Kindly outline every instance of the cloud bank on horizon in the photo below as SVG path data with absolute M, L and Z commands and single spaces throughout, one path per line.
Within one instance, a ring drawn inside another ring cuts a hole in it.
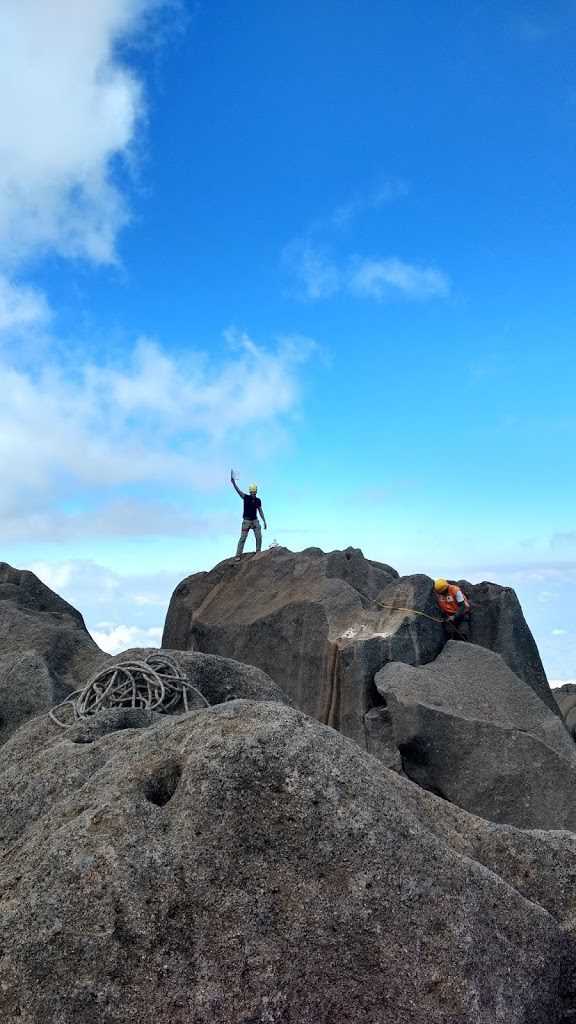
M 152 341 L 143 339 L 124 357 L 122 366 L 92 362 L 57 364 L 50 360 L 40 369 L 18 369 L 0 355 L 0 369 L 5 386 L 0 401 L 0 457 L 5 467 L 0 502 L 0 519 L 4 540 L 63 540 L 67 536 L 102 536 L 106 534 L 144 533 L 148 501 L 131 502 L 125 496 L 132 488 L 147 484 L 157 489 L 188 488 L 208 493 L 221 485 L 221 466 L 232 438 L 255 458 L 259 447 L 258 427 L 265 423 L 269 437 L 275 425 L 292 412 L 299 402 L 298 371 L 315 346 L 308 338 L 282 338 L 273 349 L 262 349 L 246 335 L 227 334 L 234 342 L 219 361 L 200 349 L 168 354 Z M 180 522 L 180 533 L 195 528 L 197 521 L 156 501 L 153 505 L 154 531 L 171 530 Z M 105 509 L 68 512 L 63 506 L 81 492 L 84 505 L 105 501 Z M 105 497 L 116 490 L 122 497 L 112 500 Z

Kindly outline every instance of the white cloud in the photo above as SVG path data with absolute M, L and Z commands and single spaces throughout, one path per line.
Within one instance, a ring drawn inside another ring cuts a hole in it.
M 568 678 L 563 680 L 549 680 L 549 685 L 552 689 L 560 687 L 569 684 L 576 685 L 576 679 L 572 678 Z
M 284 248 L 283 257 L 285 263 L 303 288 L 303 296 L 308 299 L 313 300 L 328 298 L 342 288 L 345 283 L 341 273 L 323 250 L 316 247 L 304 240 L 296 240 Z
M 138 647 L 161 647 L 162 627 L 153 627 L 146 629 L 122 624 L 102 623 L 103 629 L 94 629 L 90 630 L 91 635 L 100 648 L 108 654 L 117 654 L 128 649 Z
M 297 280 L 302 290 L 301 297 L 311 300 L 326 299 L 338 293 L 347 293 L 357 297 L 381 301 L 399 294 L 409 299 L 424 299 L 449 296 L 451 288 L 450 279 L 437 268 L 411 264 L 394 257 L 384 259 L 368 258 L 355 256 L 342 261 L 340 265 L 330 257 L 325 249 L 316 247 L 306 240 L 300 239 L 292 242 L 285 249 L 283 254 L 284 262 Z
M 576 530 L 575 530 L 561 532 L 557 531 L 552 534 L 550 543 L 552 549 L 560 547 L 574 547 L 576 544 Z
M 130 593 L 133 586 L 139 587 L 140 583 L 128 580 L 108 568 L 88 560 L 71 560 L 60 563 L 53 563 L 37 559 L 24 567 L 38 576 L 43 583 L 82 611 L 82 607 L 87 599 L 91 600 L 96 607 L 102 604 L 106 605 L 125 587 Z
M 576 562 L 570 560 L 553 562 L 513 562 L 503 561 L 490 567 L 490 571 L 494 574 L 505 575 L 506 579 L 520 583 L 540 583 L 552 585 L 576 582 Z M 549 590 L 542 590 L 539 600 L 546 601 L 556 598 L 556 594 Z M 520 545 L 522 549 L 535 547 L 535 542 L 522 541 Z M 488 571 L 484 566 L 480 571 Z
M 40 580 L 80 611 L 92 632 L 110 631 L 123 622 L 132 622 L 136 628 L 145 630 L 158 627 L 158 620 L 163 621 L 172 592 L 182 577 L 182 572 L 122 573 L 93 561 L 85 559 L 71 559 L 60 563 L 53 563 L 42 560 L 32 561 L 23 567 L 35 573 Z
M 72 582 L 74 569 L 73 563 L 62 563 L 56 565 L 42 561 L 36 561 L 25 567 L 39 577 L 44 584 L 62 596 L 61 592 L 65 590 Z
M 134 646 L 160 646 L 164 620 L 171 595 L 182 574 L 175 572 L 158 572 L 146 574 L 123 574 L 90 560 L 69 560 L 61 563 L 35 561 L 24 567 L 36 574 L 42 581 L 81 612 L 91 635 L 103 651 L 113 654 Z
M 171 508 L 167 501 L 149 496 L 145 502 L 126 496 L 127 487 L 216 489 L 222 482 L 222 463 L 228 464 L 228 450 L 242 444 L 246 452 L 259 453 L 259 428 L 266 426 L 266 443 L 272 446 L 284 420 L 295 413 L 300 399 L 300 367 L 315 347 L 309 338 L 285 338 L 269 349 L 256 345 L 249 337 L 228 332 L 228 340 L 234 337 L 234 349 L 213 360 L 199 351 L 170 354 L 151 341 L 143 339 L 119 366 L 45 364 L 38 372 L 17 368 L 6 355 L 0 358 L 0 456 L 4 474 L 0 491 L 0 528 L 4 541 L 20 539 L 68 540 L 82 536 L 139 535 L 154 533 L 204 532 L 208 527 L 192 510 Z M 212 519 L 210 529 L 229 529 L 229 524 Z M 64 504 L 73 496 L 74 506 L 63 511 Z
M 165 502 L 153 502 L 148 500 L 118 499 L 98 504 L 98 508 L 71 512 L 48 505 L 43 510 L 6 515 L 0 518 L 4 543 L 25 540 L 33 537 L 36 542 L 59 542 L 70 543 L 88 538 L 95 542 L 109 537 L 185 536 L 218 535 L 234 529 L 236 521 L 232 514 L 225 516 L 213 513 L 202 517 L 185 508 L 178 508 Z M 220 471 L 220 484 L 224 475 Z
M 115 179 L 114 160 L 128 155 L 144 112 L 141 82 L 120 58 L 117 44 L 141 27 L 144 16 L 162 5 L 163 0 L 102 0 L 76 3 L 65 0 L 5 0 L 0 6 L 0 37 L 3 46 L 0 67 L 0 258 L 5 267 L 13 265 L 37 250 L 52 250 L 69 257 L 84 257 L 97 262 L 114 261 L 116 235 L 130 217 L 127 206 Z
M 36 290 L 28 286 L 11 283 L 5 275 L 0 274 L 0 333 L 9 329 L 24 328 L 49 320 L 50 314 L 49 308 L 44 296 Z
M 563 629 L 553 629 L 552 631 L 552 635 L 555 636 L 561 636 L 566 635 L 567 631 Z
M 350 200 L 337 206 L 329 215 L 314 222 L 311 231 L 318 231 L 332 227 L 340 229 L 345 228 L 362 215 L 368 213 L 372 214 L 376 210 L 406 196 L 408 192 L 407 184 L 400 180 L 390 180 L 382 183 L 377 190 L 356 192 Z
M 91 368 L 90 377 L 95 386 L 109 390 L 111 401 L 120 414 L 127 417 L 144 414 L 161 420 L 165 427 L 201 431 L 213 438 L 220 438 L 230 431 L 258 423 L 290 410 L 297 400 L 299 390 L 294 369 L 308 358 L 315 346 L 313 340 L 301 336 L 281 339 L 273 352 L 258 346 L 245 333 L 239 334 L 230 327 L 225 335 L 234 352 L 232 357 L 216 366 L 209 366 L 203 353 L 181 354 L 177 360 L 163 352 L 152 342 L 143 339 L 137 347 L 132 367 L 127 371 Z
M 359 295 L 373 298 L 380 301 L 396 291 L 410 298 L 446 297 L 450 292 L 450 284 L 446 275 L 434 267 L 421 267 L 406 263 L 396 258 L 384 259 L 359 259 L 355 261 L 348 282 L 350 290 Z

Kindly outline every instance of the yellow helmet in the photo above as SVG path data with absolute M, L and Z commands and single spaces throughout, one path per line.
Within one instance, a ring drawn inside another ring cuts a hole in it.
M 254 482 L 249 485 L 249 492 L 254 495 L 257 491 L 257 486 Z
M 441 593 L 445 591 L 448 587 L 448 583 L 446 579 L 439 578 L 435 580 L 434 587 L 436 593 Z

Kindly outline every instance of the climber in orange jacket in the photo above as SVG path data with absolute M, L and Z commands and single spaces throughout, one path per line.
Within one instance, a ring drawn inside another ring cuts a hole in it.
M 449 639 L 469 641 L 470 604 L 466 596 L 456 584 L 450 584 L 446 579 L 437 579 L 434 585 L 436 600 L 443 617 Z

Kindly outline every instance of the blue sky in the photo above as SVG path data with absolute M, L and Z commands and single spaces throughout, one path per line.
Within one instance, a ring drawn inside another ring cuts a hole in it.
M 64 0 L 0 0 L 2 108 L 0 112 L 0 430 L 2 559 L 34 570 L 81 611 L 106 649 L 158 640 L 171 590 L 187 573 L 206 569 L 235 551 L 241 506 L 228 481 L 231 465 L 242 488 L 257 480 L 273 539 L 293 549 L 355 546 L 404 572 L 492 580 L 516 588 L 552 681 L 576 678 L 576 573 L 574 360 L 576 213 L 574 186 L 576 126 L 576 3 L 345 2 L 102 0 L 96 5 L 72 5 Z

